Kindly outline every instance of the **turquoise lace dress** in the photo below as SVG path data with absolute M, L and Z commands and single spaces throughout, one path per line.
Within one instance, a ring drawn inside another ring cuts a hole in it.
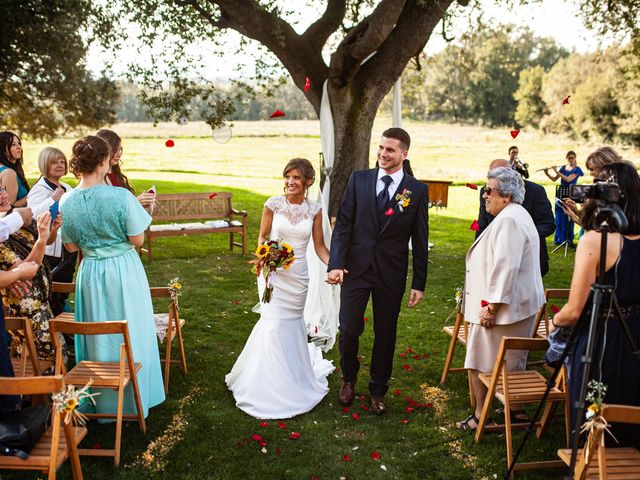
M 61 199 L 60 206 L 64 221 L 61 233 L 63 243 L 75 243 L 81 249 L 83 257 L 76 279 L 76 321 L 85 322 L 89 321 L 128 320 L 134 361 L 143 364 L 137 376 L 145 418 L 149 408 L 163 402 L 165 398 L 152 304 L 147 278 L 139 256 L 127 237 L 143 233 L 152 219 L 132 194 L 125 189 L 104 185 L 99 185 L 86 189 L 74 189 Z M 76 360 L 117 361 L 122 338 L 118 335 L 76 337 Z M 116 392 L 104 390 L 95 398 L 97 413 L 112 413 L 116 411 L 117 399 Z M 125 400 L 125 413 L 136 413 L 132 391 L 129 385 Z

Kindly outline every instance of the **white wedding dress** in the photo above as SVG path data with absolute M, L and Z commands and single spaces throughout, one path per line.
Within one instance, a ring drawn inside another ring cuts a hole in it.
M 269 198 L 264 205 L 274 213 L 270 238 L 284 241 L 293 247 L 295 261 L 288 270 L 278 268 L 272 298 L 269 303 L 260 303 L 260 316 L 232 370 L 225 378 L 225 382 L 234 395 L 237 407 L 253 417 L 264 419 L 285 419 L 310 411 L 328 394 L 328 383 L 326 378 L 334 369 L 331 362 L 323 359 L 321 349 L 312 343 L 307 343 L 307 330 L 303 315 L 308 287 L 308 275 L 306 253 L 312 230 L 313 219 L 320 209 L 319 203 L 305 201 L 300 205 L 289 204 L 283 196 Z M 264 290 L 264 281 L 261 275 L 258 280 L 260 293 Z

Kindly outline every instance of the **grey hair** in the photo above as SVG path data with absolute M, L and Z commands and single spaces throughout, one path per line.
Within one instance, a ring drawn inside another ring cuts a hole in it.
M 498 181 L 498 190 L 502 197 L 510 194 L 512 203 L 521 204 L 523 203 L 525 192 L 524 182 L 520 174 L 511 168 L 503 167 L 499 167 L 493 169 L 488 172 L 487 177 L 489 179 L 494 179 Z

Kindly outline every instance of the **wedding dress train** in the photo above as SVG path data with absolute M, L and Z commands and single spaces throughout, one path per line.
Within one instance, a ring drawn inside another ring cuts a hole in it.
M 275 419 L 288 418 L 310 411 L 328 394 L 328 383 L 326 377 L 334 368 L 331 362 L 323 359 L 320 348 L 307 341 L 307 330 L 303 315 L 308 287 L 308 272 L 306 259 L 307 245 L 311 236 L 313 219 L 321 207 L 317 203 L 305 201 L 301 205 L 289 204 L 284 197 L 270 197 L 264 205 L 274 212 L 270 238 L 281 240 L 291 245 L 296 259 L 289 270 L 278 269 L 271 302 L 260 304 L 260 316 L 233 368 L 225 378 L 228 388 L 233 392 L 237 407 L 252 416 L 263 419 Z M 258 278 L 260 293 L 264 288 L 264 279 Z

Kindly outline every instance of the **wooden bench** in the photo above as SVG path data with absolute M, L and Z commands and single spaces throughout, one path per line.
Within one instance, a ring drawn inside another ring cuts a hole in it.
M 205 193 L 163 194 L 157 195 L 157 204 L 154 209 L 152 223 L 145 233 L 147 244 L 148 261 L 152 261 L 152 242 L 155 237 L 176 236 L 207 233 L 230 233 L 229 247 L 232 252 L 234 246 L 242 247 L 242 255 L 246 254 L 246 229 L 247 213 L 232 208 L 232 192 L 219 192 L 215 197 L 209 198 L 211 194 Z M 235 233 L 242 237 L 240 243 L 234 240 Z M 191 221 L 187 223 L 166 223 L 169 222 L 184 222 Z M 235 221 L 233 217 L 241 217 Z

